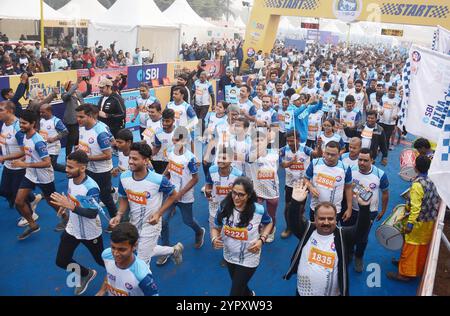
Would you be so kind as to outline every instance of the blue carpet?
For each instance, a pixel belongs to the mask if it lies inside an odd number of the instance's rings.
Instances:
[[[68,273],[55,266],[55,259],[60,235],[52,230],[58,222],[55,212],[43,200],[38,207],[39,221],[42,230],[25,241],[18,241],[17,237],[23,229],[16,227],[18,215],[17,210],[9,209],[6,200],[0,199],[0,234],[2,242],[0,249],[0,295],[67,296],[73,295],[73,289],[67,287],[66,280]],[[171,244],[181,241],[185,246],[184,261],[179,267],[170,262],[162,267],[157,267],[153,259],[151,268],[160,290],[160,295],[181,296],[214,296],[229,295],[230,281],[227,269],[220,266],[222,253],[212,249],[208,231],[204,247],[199,250],[194,249],[194,233],[183,224],[179,212],[170,221]],[[288,267],[298,240],[294,237],[282,241],[279,237],[285,225],[283,216],[284,202],[282,198],[279,205],[277,230],[275,242],[264,246],[261,263],[250,283],[250,287],[259,295],[268,296],[290,296],[295,294],[296,276],[285,282],[282,278]],[[385,278],[386,272],[396,270],[390,262],[392,257],[399,256],[399,252],[388,251],[381,247],[376,240],[374,232],[380,223],[376,223],[372,229],[365,257],[365,265],[376,263],[379,267],[379,287],[368,287],[377,279],[372,277],[368,278],[374,270],[368,271],[358,274],[353,271],[353,266],[349,266],[350,278],[350,294],[354,296],[412,296],[416,294],[418,280],[406,284],[396,283]],[[389,154],[389,166],[385,168],[390,182],[390,197],[388,213],[397,205],[403,203],[400,193],[408,188],[408,184],[399,177],[399,158],[402,147],[398,147]],[[84,265],[94,268],[99,272],[97,277],[91,284],[85,295],[94,295],[100,287],[105,275],[105,270],[97,265],[82,245],[76,250],[75,259]],[[196,189],[194,213],[201,226],[208,227],[208,205],[200,190],[204,183],[204,177],[202,172],[201,182]],[[67,192],[67,181],[64,174],[56,173],[56,187],[59,192]],[[109,234],[103,234],[105,246],[109,248]],[[280,170],[280,182],[284,184],[284,171]],[[103,227],[108,223],[102,217]],[[117,186],[118,178],[112,182]],[[280,196],[284,197],[284,187]]]

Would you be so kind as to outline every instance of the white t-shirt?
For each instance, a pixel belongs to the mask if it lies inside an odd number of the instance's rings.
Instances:
[[[279,180],[277,170],[278,172],[279,160],[279,155],[277,151],[270,149],[265,157],[260,157],[254,162],[248,164],[249,170],[249,174],[247,174],[253,181],[255,191],[258,197],[265,199],[275,199],[279,197]]]
[[[229,145],[232,150],[233,156],[232,166],[241,171],[245,175],[247,170],[245,169],[246,163],[246,158],[250,152],[251,144],[251,139],[248,135],[242,140],[237,140],[237,136],[233,135],[230,140]],[[217,156],[216,158],[216,164],[217,162]]]
[[[357,158],[354,160],[353,161],[350,157],[350,153],[348,152],[346,153],[344,153],[341,157],[342,162],[347,166],[351,168],[351,167],[356,166],[358,166],[358,158]]]
[[[379,116],[381,117],[380,118],[379,122],[384,124],[391,125],[395,125],[396,121],[394,117],[398,115],[399,109],[400,100],[396,97],[392,98],[392,99],[387,96],[383,96],[382,102],[383,106],[379,108],[379,110],[383,110],[383,114]]]
[[[300,296],[340,296],[338,280],[338,257],[334,241],[334,233],[327,236],[321,235],[315,230],[303,249],[299,263],[297,273],[297,289]]]
[[[77,206],[82,208],[95,209],[99,210],[99,200],[100,190],[98,184],[91,178],[87,176],[83,182],[78,185],[73,182],[73,179],[69,179],[68,188],[68,196],[75,204]],[[98,215],[93,219],[81,216],[70,211],[69,214],[69,220],[66,227],[66,232],[72,236],[79,240],[93,240],[101,236],[102,230],[100,216]]]
[[[162,128],[162,119],[155,121],[149,118],[146,123],[146,128],[143,133],[143,138],[145,142],[149,145],[151,145],[152,141],[154,140],[154,136],[157,129]]]
[[[385,191],[389,189],[389,182],[387,176],[385,172],[375,166],[372,166],[372,170],[367,174],[361,173],[358,166],[352,166],[352,173],[353,183],[356,190],[366,192],[373,192],[373,196],[371,200],[370,208],[371,212],[378,212],[379,204],[379,195],[380,191]],[[353,197],[352,206],[354,210],[359,211],[359,207],[357,198]]]
[[[41,118],[40,123],[40,127],[39,134],[43,137],[46,142],[48,138],[52,138],[57,136],[58,132],[62,132],[67,130],[65,126],[62,121],[58,118],[54,116],[48,120]],[[61,148],[61,144],[59,140],[52,143],[47,143],[47,148],[50,155],[59,155]]]
[[[88,129],[84,127],[79,127],[79,144],[78,149],[84,151],[89,155],[95,156],[103,154],[103,150],[111,150],[111,134],[108,129],[104,125],[97,122],[92,128]],[[89,161],[87,169],[92,172],[97,173],[102,173],[107,172],[111,170],[113,166],[111,158],[107,160],[97,161]]]
[[[308,134],[307,139],[310,140],[315,141],[320,133],[322,120],[323,115],[323,111],[319,111],[315,113],[311,113],[308,118]]]
[[[24,134],[20,131],[20,127],[19,120],[17,119],[10,125],[2,124],[0,135],[0,139],[1,151],[3,155],[7,155],[16,154],[21,152],[21,147],[23,147]],[[10,170],[21,170],[24,168],[14,168],[11,166],[12,160],[8,160],[4,162],[4,166]]]
[[[173,147],[173,141],[172,141],[175,129],[171,132],[169,133],[165,132],[163,128],[158,128],[155,133],[154,137],[154,141],[152,142],[152,146],[159,147],[160,147],[160,149],[157,154],[152,157],[153,162],[154,161],[162,161],[167,162],[168,160],[168,153]]]
[[[141,128],[146,128],[147,126],[147,121],[149,120],[149,116],[148,112],[149,106],[158,101],[155,97],[151,96],[148,97],[150,98],[144,99],[140,96],[136,98],[136,105],[139,111],[139,123]]]
[[[260,261],[261,252],[256,253],[252,253],[248,251],[249,246],[260,237],[259,228],[261,224],[266,225],[271,223],[272,219],[262,205],[255,203],[255,211],[252,219],[247,227],[238,227],[240,220],[240,212],[234,209],[233,214],[229,219],[224,218],[221,224],[219,223],[218,218],[219,213],[221,213],[221,208],[217,213],[215,221],[216,228],[223,228],[221,233],[224,246],[224,259],[230,263],[240,265],[245,267],[254,268],[258,266]]]
[[[172,149],[168,154],[168,170],[170,174],[170,182],[174,184],[177,192],[179,192],[191,180],[193,175],[198,173],[197,160],[191,151],[184,149],[184,153],[181,155],[176,155]],[[195,199],[194,198],[194,186],[183,196],[179,202],[184,203],[193,203]]]
[[[24,145],[25,157],[26,157],[25,162],[28,163],[32,163],[41,162],[44,158],[49,157],[46,143],[42,137],[36,132],[32,137],[28,139],[26,135],[23,141]],[[52,166],[46,168],[28,168],[27,167],[25,177],[32,182],[38,184],[48,184],[54,181],[54,171]]]
[[[281,149],[280,160],[284,162],[289,162],[293,161],[296,156],[297,162],[290,167],[285,169],[286,171],[286,186],[292,188],[295,182],[303,178],[306,171],[309,166],[311,160],[311,156],[313,151],[312,149],[302,144],[300,144],[296,153],[294,153],[288,145],[287,145]]]
[[[368,148],[370,149],[372,141],[374,126],[373,128],[369,128],[366,124],[361,134],[362,148]]]
[[[119,151],[118,156],[118,167],[121,172],[123,172],[129,170],[129,156],[126,156],[122,153],[124,152]]]

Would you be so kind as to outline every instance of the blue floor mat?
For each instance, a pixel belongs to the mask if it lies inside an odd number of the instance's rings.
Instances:
[[[58,222],[55,212],[43,200],[38,207],[39,220],[41,231],[24,241],[18,241],[17,237],[23,230],[16,226],[18,215],[17,211],[9,208],[6,200],[0,199],[0,234],[2,242],[0,249],[0,295],[67,296],[73,295],[73,289],[66,286],[69,273],[57,267],[55,261],[60,234],[52,230]],[[215,296],[228,295],[231,284],[227,269],[220,266],[222,253],[212,249],[208,231],[203,249],[194,249],[194,232],[183,224],[178,211],[170,222],[171,244],[181,241],[185,245],[184,260],[180,266],[175,266],[172,261],[162,267],[157,267],[153,259],[151,268],[158,285],[161,295],[178,296]],[[349,268],[350,294],[354,296],[414,296],[419,280],[404,284],[388,280],[385,275],[389,271],[395,271],[395,267],[391,264],[391,257],[399,257],[399,251],[389,251],[381,247],[376,240],[374,232],[380,223],[376,223],[371,231],[365,257],[365,264],[376,267],[357,275],[351,264]],[[291,256],[298,241],[294,236],[286,240],[279,239],[284,227],[284,201],[281,197],[277,218],[277,230],[275,242],[264,246],[261,263],[249,285],[260,296],[291,296],[295,294],[296,284],[295,275],[288,281],[281,279],[289,265]],[[385,169],[390,182],[390,197],[388,213],[397,205],[403,203],[400,194],[410,186],[398,176],[399,168],[399,157],[403,147],[396,147],[389,155],[389,165]],[[75,259],[86,266],[94,268],[98,271],[98,275],[84,295],[94,295],[100,287],[105,275],[105,270],[97,265],[82,245],[76,250]],[[204,176],[201,172],[201,181],[196,188],[194,213],[201,226],[208,228],[208,203],[199,190],[204,184]],[[67,191],[67,181],[64,174],[56,173],[56,184],[58,192]],[[103,234],[105,246],[109,248],[109,234]],[[284,183],[284,171],[280,170],[280,183]],[[106,220],[102,218],[103,226],[106,227]],[[118,178],[112,181],[117,186]],[[284,186],[280,195],[284,197]]]

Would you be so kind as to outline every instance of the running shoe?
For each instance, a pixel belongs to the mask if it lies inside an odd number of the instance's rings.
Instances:
[[[182,244],[183,243],[178,242],[173,248],[174,248],[174,252],[172,256],[172,259],[176,265],[178,265],[182,263],[183,259],[182,254],[184,247]]]
[[[269,234],[266,240],[266,243],[272,243],[274,241],[275,237],[276,228],[274,226],[273,231],[271,234]]]
[[[18,240],[24,240],[26,239],[33,234],[39,232],[40,230],[39,224],[38,226],[37,224],[34,228],[28,227],[25,230],[22,234],[18,236]]]
[[[21,227],[25,227],[29,225],[28,221],[23,217],[22,216],[18,222],[17,226]],[[40,216],[36,213],[33,213],[32,217],[35,222],[39,217]]]
[[[195,247],[196,249],[200,249],[203,246],[204,242],[205,232],[206,232],[205,228],[202,227],[201,229],[201,233],[196,235],[195,238]]]
[[[55,232],[59,232],[64,231],[67,225],[68,220],[66,220],[62,219],[61,222],[56,225],[54,229]]]
[[[162,256],[161,256],[157,259],[156,264],[158,266],[162,266],[166,264],[170,256],[171,255],[164,255]]]
[[[90,282],[96,277],[97,273],[95,270],[91,269],[89,269],[89,272],[87,276],[83,277],[80,278],[80,286],[75,288],[74,294],[77,295],[82,295],[87,289]]]

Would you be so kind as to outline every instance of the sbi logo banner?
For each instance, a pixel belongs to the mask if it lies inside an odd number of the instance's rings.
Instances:
[[[153,64],[149,65],[135,66],[128,67],[128,89],[134,89],[138,88],[140,84],[144,82],[148,82],[152,80],[157,80],[162,81],[163,78],[167,77],[167,64]]]

